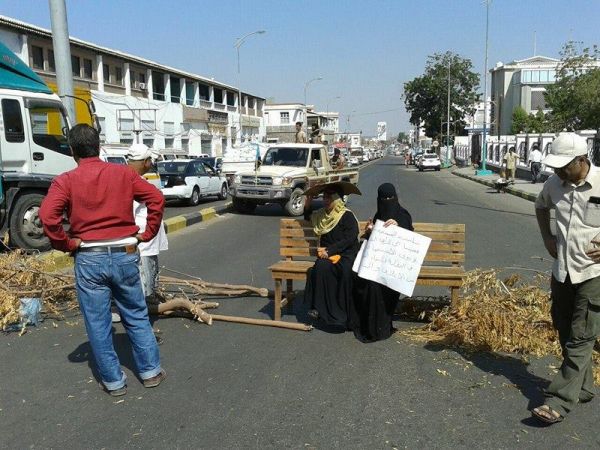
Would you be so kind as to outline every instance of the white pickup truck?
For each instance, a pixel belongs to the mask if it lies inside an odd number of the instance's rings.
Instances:
[[[304,211],[303,191],[315,185],[337,181],[347,181],[357,184],[359,176],[358,170],[349,168],[341,169],[336,169],[331,166],[327,149],[323,145],[315,144],[280,144],[269,148],[255,170],[247,170],[236,173],[230,188],[234,208],[239,212],[246,213],[252,213],[256,206],[271,203],[279,203],[290,216],[301,216]]]

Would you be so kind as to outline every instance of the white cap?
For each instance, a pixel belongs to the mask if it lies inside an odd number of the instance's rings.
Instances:
[[[153,158],[153,151],[149,147],[144,144],[140,143],[134,143],[129,147],[127,156],[128,160],[137,161],[143,161],[149,158]]]
[[[543,159],[542,163],[548,167],[557,168],[561,168],[565,166],[578,156],[584,155],[588,155],[588,148],[586,139],[573,132],[561,132],[554,140],[550,151],[547,156]]]

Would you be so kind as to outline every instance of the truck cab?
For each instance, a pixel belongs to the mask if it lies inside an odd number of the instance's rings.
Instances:
[[[11,244],[24,249],[46,250],[50,248],[49,240],[45,237],[38,215],[39,206],[49,187],[53,177],[76,166],[65,136],[70,126],[65,109],[59,97],[51,91],[41,79],[15,55],[10,50],[0,43],[0,209],[0,232],[5,233],[8,229]]]
[[[350,169],[335,170],[331,166],[326,146],[318,144],[281,144],[270,147],[254,170],[239,171],[234,177],[230,192],[233,199],[234,208],[238,211],[244,213],[251,213],[259,205],[274,203],[280,204],[289,216],[298,216],[303,214],[304,208],[303,191],[315,185],[335,181],[343,181],[358,182],[358,171]]]

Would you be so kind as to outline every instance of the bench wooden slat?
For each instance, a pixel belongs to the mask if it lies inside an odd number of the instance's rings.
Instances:
[[[464,233],[466,228],[464,224],[429,223],[416,222],[412,224],[416,232],[449,232]],[[312,226],[309,221],[293,219],[281,219],[280,227],[290,229],[312,229]],[[359,226],[361,230],[365,228],[368,222],[366,221],[359,221]]]
[[[428,252],[423,261],[430,262],[460,263],[464,262],[465,258],[464,254],[460,253]],[[287,257],[317,257],[317,252],[316,247],[310,246],[304,247],[282,247],[280,250],[280,255]]]
[[[295,237],[283,238],[280,238],[280,247],[285,248],[307,248],[312,247],[316,248],[318,241],[316,237]],[[451,252],[464,253],[465,249],[464,242],[458,242],[454,243],[450,242],[440,242],[432,241],[429,247],[429,252]]]

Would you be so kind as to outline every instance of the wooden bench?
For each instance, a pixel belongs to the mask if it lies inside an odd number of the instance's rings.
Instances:
[[[450,295],[452,303],[457,302],[460,288],[465,274],[464,266],[465,254],[465,224],[414,223],[415,232],[430,237],[432,241],[427,253],[417,281],[417,285],[438,286],[450,287]],[[317,239],[309,222],[304,220],[294,219],[280,219],[280,255],[285,259],[269,267],[275,283],[274,308],[274,320],[281,320],[281,308],[293,301],[293,280],[305,281],[308,269],[313,266],[316,257]],[[366,220],[359,222],[361,236],[367,225]],[[286,295],[284,298],[282,287],[284,280],[286,284]]]

